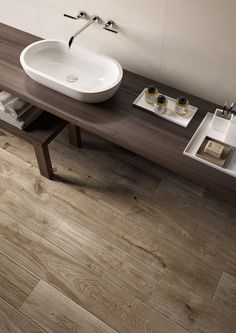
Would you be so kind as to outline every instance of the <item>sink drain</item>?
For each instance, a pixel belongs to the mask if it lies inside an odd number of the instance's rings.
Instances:
[[[77,81],[78,79],[78,77],[72,74],[70,76],[69,74],[66,78],[66,81],[72,83]]]

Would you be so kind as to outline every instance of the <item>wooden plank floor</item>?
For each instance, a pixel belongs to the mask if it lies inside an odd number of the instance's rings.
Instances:
[[[50,146],[56,177],[54,182],[41,177],[38,172],[32,146],[0,130],[0,333],[10,332],[91,333],[234,333],[236,324],[236,207],[221,202],[207,191],[144,159],[82,131],[84,146],[78,150],[69,145],[65,130]]]

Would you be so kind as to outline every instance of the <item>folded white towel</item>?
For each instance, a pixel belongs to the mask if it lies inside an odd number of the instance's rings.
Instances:
[[[32,123],[36,118],[40,116],[40,115],[43,111],[37,108],[32,108],[25,112],[22,116],[17,119],[12,118],[11,116],[2,109],[0,109],[0,119],[22,130],[24,129]]]
[[[32,105],[18,98],[14,98],[13,100],[6,104],[5,105],[5,112],[9,113],[14,119],[17,119],[23,115],[26,111],[30,109]]]
[[[0,107],[2,108],[8,103],[15,98],[9,93],[5,91],[1,91],[0,94]]]

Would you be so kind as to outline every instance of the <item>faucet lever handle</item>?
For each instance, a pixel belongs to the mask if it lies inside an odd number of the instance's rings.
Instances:
[[[86,18],[86,13],[84,11],[80,11],[77,15],[78,16],[67,15],[69,14],[64,14],[64,17],[71,18],[69,19],[77,20],[82,18]]]
[[[67,14],[64,14],[64,17],[72,19],[77,20],[77,17],[72,16]]]
[[[107,20],[103,28],[103,29],[117,34],[118,32],[118,31],[113,29],[114,22],[111,20]]]

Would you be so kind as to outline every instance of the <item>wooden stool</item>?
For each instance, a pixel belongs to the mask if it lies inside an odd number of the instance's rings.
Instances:
[[[68,125],[68,122],[44,111],[35,121],[24,130],[21,130],[11,125],[4,121],[0,120],[0,128],[6,131],[33,145],[41,175],[47,178],[52,179],[53,173],[51,160],[48,148],[49,143]],[[74,125],[70,125],[69,138],[72,145],[80,146],[80,140],[78,136],[79,133]]]

